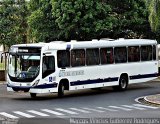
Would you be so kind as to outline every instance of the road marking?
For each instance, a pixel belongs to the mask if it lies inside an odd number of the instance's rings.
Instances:
[[[25,117],[28,118],[34,118],[35,116],[22,112],[18,111],[14,111],[14,113]]]
[[[136,106],[124,105],[120,105],[122,106],[135,109],[141,110],[145,110],[147,109]]]
[[[141,107],[154,109],[158,109],[159,107],[147,106],[148,105],[136,104],[132,104],[135,106]]]
[[[92,113],[90,112],[85,110],[74,108],[69,108],[69,109],[81,112],[86,113]]]
[[[50,116],[44,113],[33,110],[27,110],[27,112],[28,112],[39,115],[40,116],[44,116],[42,117]]]
[[[97,112],[101,112],[101,113],[106,111],[96,110],[98,109],[86,108],[82,108],[84,109]]]
[[[52,110],[46,109],[41,109],[42,111],[56,115],[61,116],[65,114],[63,114]]]
[[[13,115],[9,114],[5,112],[1,112],[0,115],[2,115],[9,118],[13,119],[17,119],[20,118]]]
[[[64,112],[71,114],[78,114],[78,113],[68,110],[60,108],[56,108],[56,110]]]
[[[107,106],[111,108],[119,109],[127,111],[131,111],[132,109],[125,108],[116,106]]]
[[[98,107],[96,108],[101,109],[109,111],[117,111],[117,110],[106,108],[102,107]]]

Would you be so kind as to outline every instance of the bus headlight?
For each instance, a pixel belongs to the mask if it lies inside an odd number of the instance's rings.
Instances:
[[[37,86],[40,80],[39,78],[38,80],[36,80],[32,86],[35,87],[33,86]]]

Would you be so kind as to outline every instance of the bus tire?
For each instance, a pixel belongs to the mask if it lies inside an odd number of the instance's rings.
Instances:
[[[35,93],[30,93],[31,98],[36,98],[37,94]]]
[[[118,89],[121,91],[125,91],[127,89],[128,85],[128,79],[127,75],[121,75],[120,79],[119,80],[119,84]]]
[[[65,87],[63,83],[60,83],[58,89],[58,97],[63,97],[64,95],[64,93]]]
[[[125,75],[121,75],[119,81],[119,85],[117,86],[113,86],[113,88],[112,86],[113,90],[118,91],[125,91],[127,89],[128,83],[128,79],[127,74],[123,74]]]

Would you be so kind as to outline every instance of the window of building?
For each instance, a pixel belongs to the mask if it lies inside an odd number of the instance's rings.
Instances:
[[[87,49],[86,52],[86,64],[89,65],[98,65],[100,63],[99,58],[99,49],[97,48],[93,49]]]
[[[118,47],[114,49],[115,63],[123,63],[127,62],[127,51],[126,47]]]
[[[114,61],[113,52],[113,48],[103,48],[100,50],[101,58],[101,64],[112,64]]]
[[[58,61],[57,59],[58,63],[58,67],[61,68],[69,67],[70,65],[70,54],[69,50],[59,50],[57,53],[57,57]]]
[[[80,66],[84,66],[85,64],[85,50],[81,49],[77,50],[72,50],[71,53],[71,66],[73,67]]]
[[[128,62],[136,62],[140,61],[140,50],[139,46],[131,46],[129,47],[128,48]]]
[[[152,46],[141,46],[141,61],[147,61],[152,60]]]

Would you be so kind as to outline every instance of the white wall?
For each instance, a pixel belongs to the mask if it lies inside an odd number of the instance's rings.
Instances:
[[[3,52],[3,45],[0,45],[0,55],[1,57],[1,53]]]
[[[0,45],[0,52],[3,52],[3,45]]]

